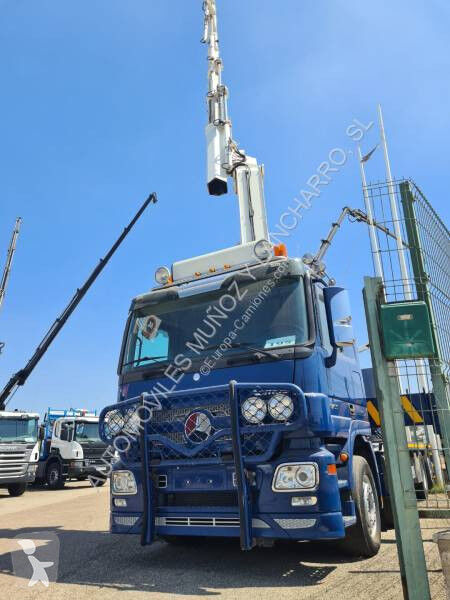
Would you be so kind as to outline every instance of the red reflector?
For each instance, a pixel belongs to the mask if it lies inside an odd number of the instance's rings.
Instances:
[[[336,464],[331,464],[327,465],[327,473],[330,475],[336,475],[337,473],[337,471]]]

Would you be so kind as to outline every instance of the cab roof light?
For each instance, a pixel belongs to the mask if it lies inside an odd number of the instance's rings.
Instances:
[[[164,266],[158,268],[155,273],[155,279],[158,284],[163,285],[167,285],[168,283],[172,283],[172,279],[170,270],[166,267]]]
[[[273,248],[272,244],[269,241],[262,239],[255,244],[253,250],[256,257],[260,260],[268,260],[272,256]]]

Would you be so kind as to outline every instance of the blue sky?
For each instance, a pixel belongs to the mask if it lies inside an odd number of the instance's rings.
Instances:
[[[25,363],[52,322],[151,190],[159,193],[160,203],[146,213],[10,406],[44,411],[47,406],[99,408],[116,400],[116,362],[130,299],[151,287],[156,266],[235,244],[240,236],[235,197],[210,198],[205,191],[205,135],[206,50],[199,42],[202,31],[201,0],[83,0],[0,0],[0,67],[2,90],[0,97],[0,244],[1,268],[15,217],[24,218],[8,292],[0,316],[0,337],[7,345],[0,359],[0,384]],[[266,194],[271,228],[332,148],[353,146],[344,132],[354,118],[366,123],[376,119],[376,104],[382,102],[394,176],[413,176],[444,220],[448,218],[447,184],[450,123],[450,6],[443,0],[363,3],[355,0],[218,0],[220,36],[235,139],[266,167]],[[363,206],[357,163],[351,159],[324,189],[289,242],[291,256],[315,250],[343,205]],[[329,272],[350,289],[359,343],[366,341],[361,292],[363,276],[372,273],[367,231],[362,225],[346,225],[328,257]],[[369,162],[368,179],[383,179],[381,154]],[[375,126],[362,144],[367,152],[378,140]]]

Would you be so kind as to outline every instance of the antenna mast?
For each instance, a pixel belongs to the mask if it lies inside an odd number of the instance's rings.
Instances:
[[[22,220],[19,216],[16,220],[9,247],[8,249],[6,262],[3,273],[0,283],[0,309],[1,307],[5,296],[11,269],[14,254],[16,249],[17,239],[19,235],[20,228]]]
[[[235,190],[239,203],[241,234],[241,244],[269,238],[264,196],[263,177],[263,168],[258,164],[256,159],[246,155],[232,138],[232,124],[228,114],[228,89],[222,82],[223,63],[220,57],[216,4],[215,0],[205,0],[203,4],[204,16],[204,31],[202,42],[208,45],[208,92],[207,96],[208,114],[208,123],[206,127],[207,149],[207,186],[210,195],[219,196],[228,193],[228,177],[233,177]]]

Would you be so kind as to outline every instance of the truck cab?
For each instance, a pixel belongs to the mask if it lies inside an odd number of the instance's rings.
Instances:
[[[27,485],[35,480],[39,450],[37,438],[39,414],[20,411],[0,411],[0,488],[6,488],[11,496],[20,496],[26,491]]]
[[[96,485],[104,485],[109,463],[104,457],[106,446],[99,437],[98,426],[98,418],[95,414],[82,409],[57,410],[49,408],[40,429],[40,437],[41,441],[37,479],[42,482],[46,482],[51,489],[58,489],[63,487],[67,479],[75,479],[82,480],[92,477]]]
[[[119,363],[119,402],[101,411],[100,428],[103,439],[118,450],[120,458],[113,466],[111,493],[111,530],[115,533],[140,533],[145,544],[157,536],[172,541],[184,536],[237,536],[245,549],[278,539],[310,540],[343,539],[354,553],[370,556],[377,553],[380,541],[380,484],[376,458],[371,445],[365,396],[352,327],[347,290],[324,282],[301,259],[282,257],[276,247],[263,254],[259,242],[208,255],[209,266],[202,257],[174,264],[167,283],[133,300],[126,327]]]

